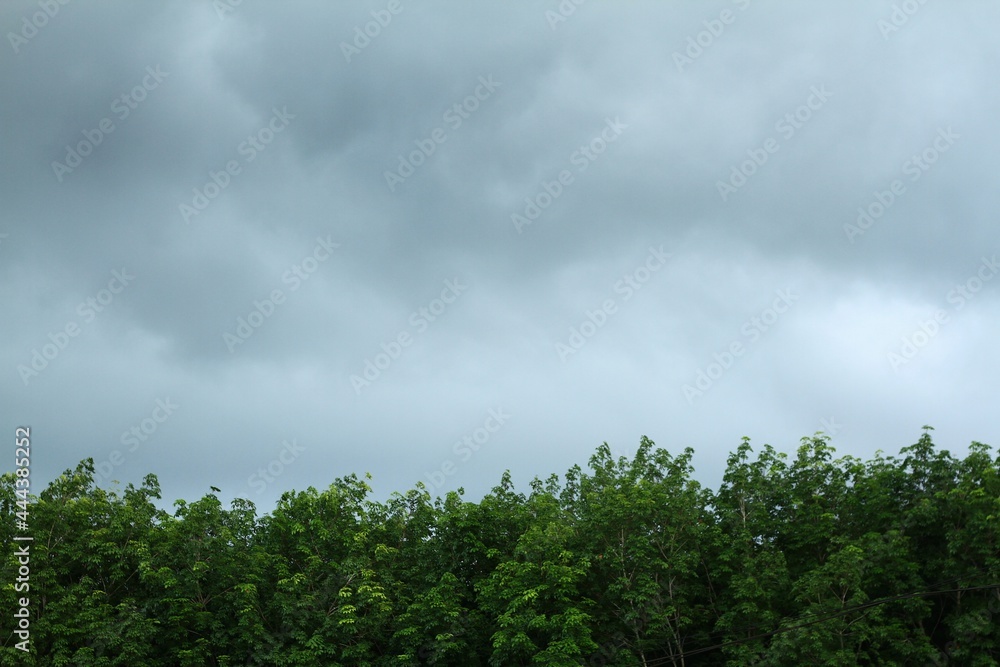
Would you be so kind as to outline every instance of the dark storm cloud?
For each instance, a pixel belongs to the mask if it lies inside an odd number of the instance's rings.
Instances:
[[[0,60],[3,123],[0,294],[7,305],[0,390],[10,423],[31,423],[48,444],[36,465],[40,481],[90,455],[116,480],[157,472],[169,497],[196,497],[212,484],[267,505],[284,489],[327,485],[335,475],[372,470],[380,494],[422,481],[441,491],[460,486],[482,493],[509,467],[521,481],[581,462],[605,439],[624,454],[646,433],[666,447],[696,446],[701,478],[715,480],[722,457],[744,434],[790,451],[801,436],[825,429],[845,454],[903,447],[928,422],[955,448],[996,436],[985,376],[998,362],[989,336],[998,318],[991,260],[1000,250],[996,230],[997,8],[992,3],[856,3],[795,7],[762,2],[664,3],[409,4],[386,3],[6,3],[0,13],[8,51]],[[123,269],[135,279],[108,285]]]

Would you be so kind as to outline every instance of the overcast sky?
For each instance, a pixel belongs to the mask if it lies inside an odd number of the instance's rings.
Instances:
[[[0,171],[0,421],[11,442],[15,426],[32,426],[33,492],[86,457],[94,457],[102,486],[158,475],[166,502],[197,499],[217,485],[224,500],[246,496],[267,512],[286,489],[325,488],[338,476],[371,472],[377,498],[424,483],[437,495],[462,486],[476,500],[510,468],[517,486],[585,461],[604,440],[618,454],[631,454],[644,434],[671,451],[694,447],[697,479],[714,487],[742,435],[793,454],[802,437],[826,430],[840,454],[896,453],[933,424],[936,443],[960,455],[972,440],[997,445],[1000,303],[998,203],[1000,6],[993,2],[701,2],[367,3],[220,1],[135,3],[4,0],[0,8]],[[12,447],[0,469],[14,469]]]

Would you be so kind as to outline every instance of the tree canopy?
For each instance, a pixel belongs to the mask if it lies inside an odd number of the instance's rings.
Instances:
[[[4,614],[0,665],[165,667],[236,666],[352,667],[510,665],[566,666],[823,665],[1000,665],[1000,456],[976,441],[962,460],[936,448],[928,431],[894,456],[837,457],[826,435],[803,438],[793,458],[767,445],[755,452],[746,437],[730,456],[718,490],[706,489],[693,478],[691,448],[672,454],[643,437],[634,456],[614,458],[607,443],[596,449],[586,469],[574,465],[562,478],[533,479],[525,493],[516,490],[508,472],[479,502],[465,501],[461,490],[434,499],[422,484],[377,502],[366,480],[351,474],[337,479],[325,490],[286,491],[271,513],[259,516],[253,503],[237,498],[227,510],[213,492],[194,502],[177,501],[172,514],[156,507],[161,492],[154,474],[120,492],[95,486],[93,460],[87,459],[52,482],[29,505],[32,532],[30,592],[16,592],[15,479],[11,472],[0,477],[1,608],[14,609],[19,597],[30,597],[31,637],[29,654],[17,649],[11,614]]]

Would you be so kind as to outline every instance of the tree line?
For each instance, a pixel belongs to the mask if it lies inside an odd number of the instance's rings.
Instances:
[[[122,491],[96,487],[92,458],[52,481],[29,505],[32,536],[30,592],[16,592],[15,515],[18,511],[14,474],[0,476],[1,609],[16,609],[20,597],[30,597],[30,652],[17,649],[16,619],[4,612],[0,658],[2,665],[172,667],[220,666],[575,666],[998,665],[1000,660],[1000,458],[986,445],[974,441],[963,459],[936,448],[926,427],[919,440],[894,456],[838,457],[825,434],[803,439],[793,457],[766,446],[755,452],[747,438],[730,455],[718,490],[707,489],[692,478],[691,448],[672,454],[643,436],[634,457],[614,457],[604,443],[587,463],[516,490],[508,472],[479,502],[464,501],[462,489],[434,498],[421,483],[384,501],[373,500],[366,476],[339,477],[325,490],[286,491],[270,513],[258,516],[253,502],[236,498],[227,510],[213,492],[194,502],[176,501],[172,514],[156,506],[161,490],[154,474]]]

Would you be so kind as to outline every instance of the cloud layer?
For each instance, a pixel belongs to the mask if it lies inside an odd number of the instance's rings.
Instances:
[[[824,429],[841,453],[896,452],[932,423],[941,445],[960,451],[972,440],[996,443],[998,211],[996,182],[1000,8],[994,3],[849,3],[794,7],[761,2],[673,3],[409,4],[219,2],[162,4],[5,2],[0,14],[8,50],[1,58],[3,150],[0,154],[0,295],[6,307],[0,350],[0,390],[6,427],[33,426],[36,486],[92,455],[106,483],[157,473],[168,499],[199,497],[211,484],[268,508],[282,491],[370,470],[379,496],[423,482],[439,493],[462,486],[473,496],[486,492],[508,468],[520,484],[585,461],[602,440],[629,454],[644,434],[670,450],[692,445],[699,478],[713,485],[742,435],[793,452],[800,438]]]

